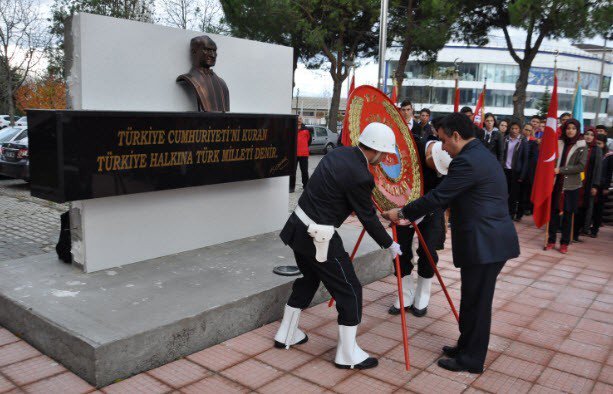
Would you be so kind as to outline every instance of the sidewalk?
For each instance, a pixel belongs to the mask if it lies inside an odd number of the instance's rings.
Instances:
[[[302,315],[299,326],[309,334],[310,342],[287,351],[271,348],[278,321],[182,359],[101,389],[105,393],[156,393],[177,392],[192,393],[261,392],[331,392],[502,393],[581,393],[586,392],[613,393],[613,357],[611,353],[613,341],[613,227],[604,227],[597,239],[585,238],[583,244],[572,244],[568,256],[555,251],[542,252],[543,230],[534,229],[530,217],[517,226],[523,254],[505,266],[499,279],[496,292],[490,348],[484,374],[452,373],[435,366],[442,346],[453,344],[458,335],[457,325],[439,285],[433,283],[431,303],[426,317],[416,318],[407,314],[409,336],[411,371],[405,371],[399,316],[388,316],[387,309],[393,300],[396,287],[395,277],[389,277],[364,287],[364,318],[359,330],[358,343],[368,352],[381,358],[379,368],[363,371],[338,370],[332,366],[337,336],[336,311],[322,304],[309,308]],[[11,392],[60,393],[64,394],[94,392],[94,388],[5,329],[0,328],[0,393]],[[452,266],[449,239],[438,266],[455,303],[459,307],[459,271]]]

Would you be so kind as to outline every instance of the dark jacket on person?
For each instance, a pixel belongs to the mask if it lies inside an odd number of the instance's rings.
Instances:
[[[528,175],[529,151],[528,141],[519,135],[519,143],[515,147],[513,154],[511,165],[511,169],[516,177],[520,180],[526,180]],[[507,159],[509,140],[510,142],[510,137],[506,137],[504,145],[504,151],[502,163],[504,169],[505,165]]]
[[[489,151],[496,157],[498,161],[502,163],[503,155],[504,155],[505,141],[502,135],[498,129],[494,128],[488,136],[487,130],[483,129],[483,133],[481,139],[484,144]]]
[[[534,181],[535,174],[536,172],[536,168],[538,163],[539,147],[538,141],[536,139],[527,141],[528,145],[528,168],[527,172],[528,179],[532,184]]]
[[[589,193],[592,188],[598,188],[601,178],[602,156],[602,150],[597,146],[592,147],[588,147],[588,152],[587,156],[589,157],[586,161],[586,167],[585,178],[583,182],[584,187],[586,193]]]
[[[407,219],[413,221],[436,208],[449,205],[451,213],[452,250],[455,267],[479,264],[499,263],[517,257],[520,253],[517,233],[509,215],[507,201],[508,195],[505,176],[497,160],[478,139],[472,139],[451,162],[448,173],[435,189],[403,208],[403,213]]]
[[[311,220],[321,225],[331,225],[335,227],[340,227],[350,214],[354,212],[370,236],[383,248],[388,248],[394,242],[377,217],[372,198],[372,192],[375,186],[373,177],[368,168],[368,164],[364,155],[358,147],[341,147],[325,155],[316,168],[298,202],[299,206]],[[315,252],[313,241],[307,231],[307,227],[293,212],[280,233],[281,240],[295,251],[314,256]],[[330,242],[328,253],[328,258],[337,257],[346,252],[339,234],[335,233]]]

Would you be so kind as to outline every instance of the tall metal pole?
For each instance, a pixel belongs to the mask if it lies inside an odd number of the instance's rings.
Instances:
[[[385,60],[387,41],[387,26],[388,4],[388,0],[381,0],[380,23],[379,51],[379,60],[378,83],[378,88],[382,90],[382,88],[385,84],[387,82],[383,80],[385,71],[385,67],[386,63]]]
[[[599,124],[598,123],[598,119],[600,110],[601,100],[601,94],[603,87],[603,80],[605,61],[605,55],[607,51],[607,40],[605,37],[603,48],[601,60],[601,68],[598,87],[598,93],[596,105],[596,111],[594,121],[595,125]]]

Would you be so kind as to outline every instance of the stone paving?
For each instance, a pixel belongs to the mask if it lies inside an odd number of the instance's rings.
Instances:
[[[587,238],[584,243],[571,245],[569,254],[563,255],[556,251],[542,252],[543,231],[534,228],[527,217],[518,227],[523,254],[505,265],[497,285],[491,337],[485,372],[481,375],[446,371],[436,366],[443,345],[453,344],[458,335],[457,325],[438,284],[433,284],[433,294],[427,317],[418,318],[408,315],[411,369],[405,372],[399,317],[386,314],[396,289],[395,277],[388,277],[364,287],[364,320],[359,329],[359,342],[365,350],[381,358],[379,368],[363,371],[338,370],[332,366],[337,335],[335,310],[322,304],[306,309],[299,324],[309,334],[310,342],[287,350],[273,349],[272,340],[279,323],[275,322],[184,358],[101,389],[103,393],[202,393],[249,392],[268,393],[291,392],[331,392],[498,393],[613,393],[613,268],[611,256],[613,227],[604,227],[598,239]],[[94,388],[8,331],[0,328],[0,392],[57,393],[64,394],[94,392]],[[448,240],[439,267],[456,305],[459,305],[459,271],[452,266]]]
[[[0,243],[0,261],[41,254],[53,251],[58,239],[60,227],[60,214],[68,210],[68,204],[57,204],[30,196],[29,184],[23,181],[4,178],[0,180],[0,216],[2,220]]]

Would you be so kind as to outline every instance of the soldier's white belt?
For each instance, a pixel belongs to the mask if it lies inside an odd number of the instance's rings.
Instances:
[[[308,234],[312,237],[316,251],[316,255],[315,257],[318,262],[323,262],[327,261],[329,243],[335,232],[335,227],[331,225],[322,225],[315,223],[298,205],[294,212],[299,219],[308,227]]]

